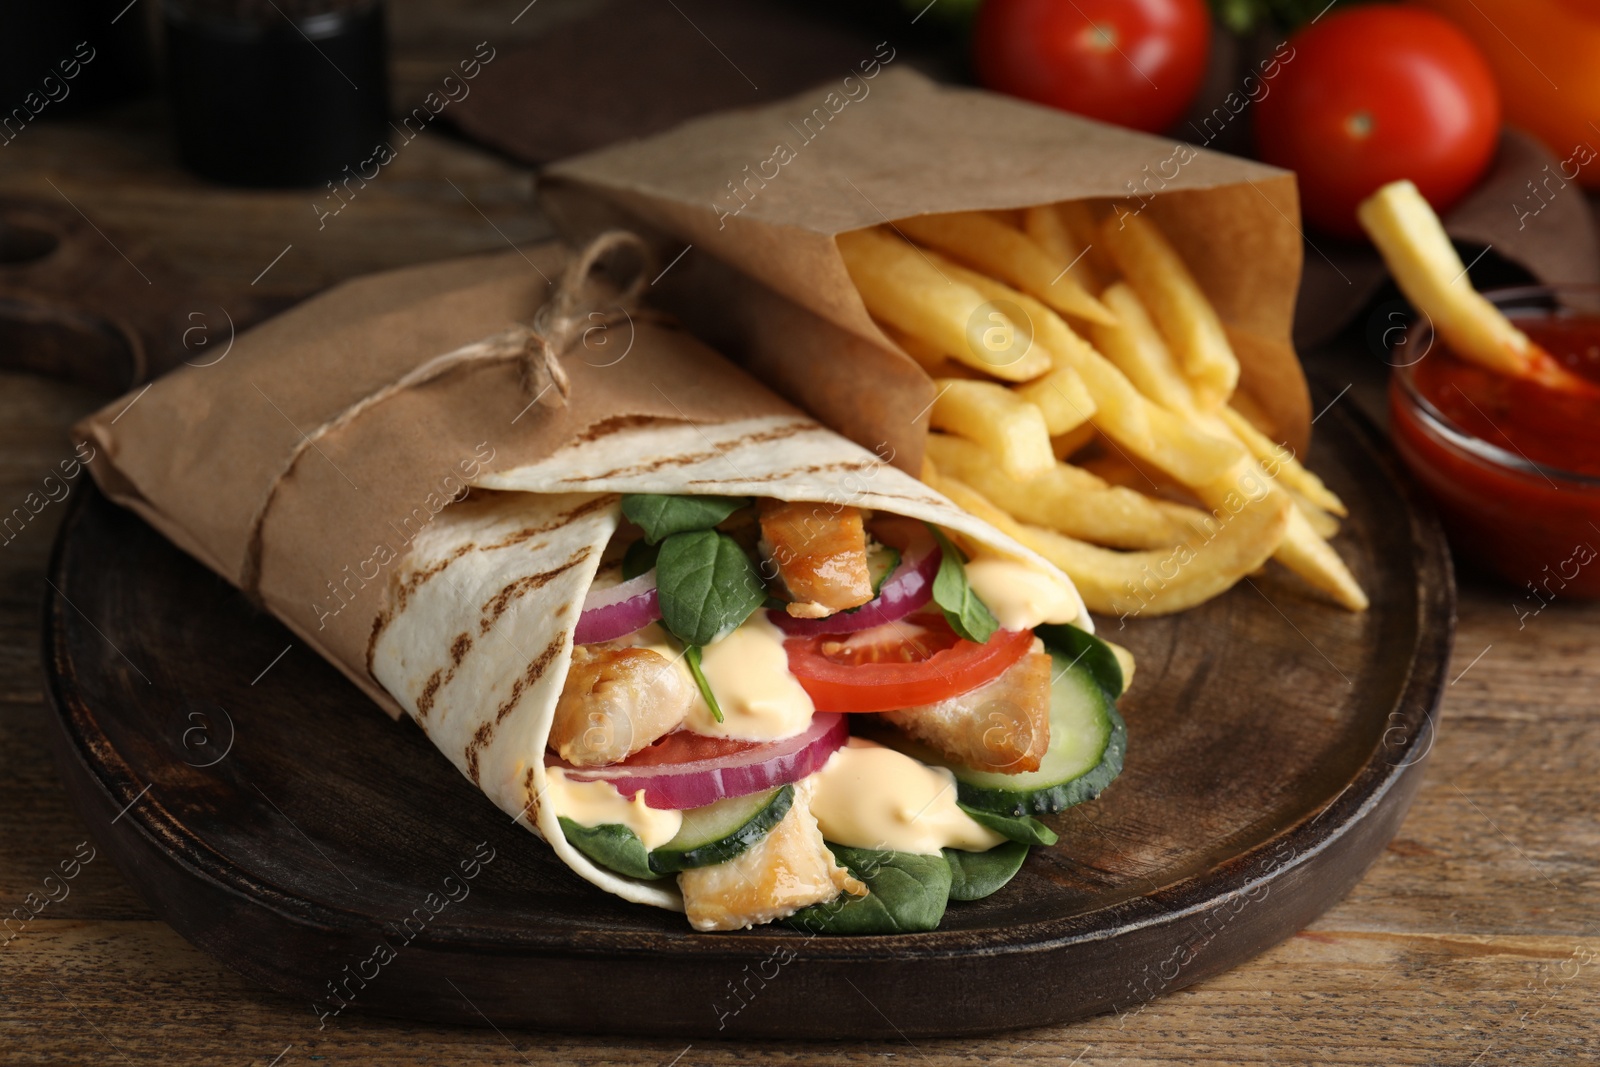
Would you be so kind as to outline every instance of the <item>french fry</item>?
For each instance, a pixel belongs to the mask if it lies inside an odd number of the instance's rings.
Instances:
[[[1182,414],[1197,414],[1192,388],[1181,372],[1171,352],[1138,296],[1126,282],[1119,281],[1107,287],[1102,294],[1102,299],[1118,318],[1116,325],[1091,325],[1090,336],[1095,346],[1146,396],[1169,410]]]
[[[1370,603],[1368,597],[1335,550],[1315,532],[1302,512],[1290,507],[1288,527],[1274,557],[1312,586],[1348,610],[1358,612],[1366,610]]]
[[[1122,451],[1116,450],[1081,461],[1076,464],[1110,484],[1127,487],[1147,494],[1166,493],[1186,494],[1184,487],[1163,472],[1137,464]]]
[[[1237,439],[1273,478],[1294,491],[1315,507],[1342,517],[1348,513],[1341,500],[1295,458],[1290,450],[1270,439],[1235,409],[1225,404],[1213,413],[1199,411],[1189,383],[1184,379],[1163,340],[1135,292],[1120,281],[1106,288],[1101,297],[1119,317],[1116,326],[1092,326],[1091,334],[1098,348],[1146,395],[1171,411],[1185,415],[1209,431]]]
[[[1330,541],[1339,534],[1340,520],[1317,506],[1301,494],[1286,486],[1282,486],[1283,491],[1289,496],[1318,537],[1325,541]]]
[[[1325,486],[1321,479],[1302,465],[1288,448],[1272,440],[1240,413],[1226,404],[1216,412],[1219,418],[1274,479],[1296,492],[1317,508],[1341,517],[1349,513],[1340,498]]]
[[[1032,324],[1036,347],[1041,347],[1061,366],[1067,366],[1080,374],[1097,406],[1092,421],[1097,429],[1123,447],[1189,485],[1208,483],[1229,473],[1246,455],[1237,442],[1204,432],[1151,402],[1110,362],[1074,332],[1059,315],[1031,296],[930,253],[943,271],[992,300],[1007,300],[1017,305]]]
[[[1321,594],[1354,611],[1369,603],[1349,569],[1325,539],[1337,534],[1345,505],[1284,446],[1272,441],[1248,416],[1249,397],[1232,398],[1240,369],[1221,322],[1172,246],[1151,221],[1127,212],[1096,225],[1097,207],[1082,201],[1028,209],[1020,214],[1026,236],[992,215],[975,213],[913,220],[909,225],[934,273],[991,304],[1009,303],[1005,313],[1049,360],[1049,373],[1008,388],[993,382],[952,380],[971,372],[938,374],[938,352],[914,335],[905,347],[931,370],[941,390],[930,424],[941,430],[928,439],[925,479],[965,507],[1054,562],[1073,578],[1091,611],[1120,614],[1166,614],[1202,603],[1275,558]],[[1012,255],[1018,236],[1057,262],[1089,251],[1068,272],[1116,318],[1085,323],[1088,341],[1033,289],[1037,283]],[[1053,456],[1065,460],[1100,439],[1104,450],[1080,465],[1042,462],[1041,424]]]
[[[1015,338],[1017,327],[973,288],[942,274],[923,252],[894,236],[875,229],[840,234],[836,239],[850,276],[871,315],[957,360],[1006,381],[1028,381],[1051,369],[1048,355],[1032,345],[1018,357],[994,358],[986,345],[986,335]]]
[[[1291,495],[1275,483],[1252,458],[1235,475],[1208,486],[1182,487],[1158,469],[1148,469],[1124,454],[1110,454],[1087,461],[1081,466],[1110,483],[1150,493],[1191,492],[1209,508],[1226,506],[1231,492],[1246,499],[1273,499],[1288,503],[1295,512],[1285,529],[1284,540],[1271,555],[1313,587],[1348,609],[1360,612],[1368,604],[1364,593],[1336,552],[1322,540],[1306,515],[1294,507]]]
[[[1233,500],[1269,500],[1281,503],[1287,508],[1288,518],[1280,544],[1276,546],[1272,556],[1314,588],[1348,610],[1364,611],[1369,603],[1364,592],[1338,554],[1317,534],[1304,514],[1294,505],[1292,500],[1252,459],[1243,477],[1223,480],[1195,489],[1202,503],[1215,511],[1229,508]]]
[[[1297,512],[1287,526],[1286,539],[1274,556],[1317,589],[1351,610],[1363,610],[1367,600],[1340,557],[1323,540],[1337,533],[1338,523],[1323,512],[1346,515],[1344,504],[1316,476],[1302,466],[1287,449],[1275,443],[1224,403],[1215,413],[1200,411],[1188,384],[1179,374],[1135,292],[1118,284],[1108,287],[1102,296],[1119,316],[1117,327],[1095,327],[1093,333],[1106,352],[1147,394],[1209,431],[1238,441],[1251,455],[1249,470],[1270,493],[1287,495]],[[1199,490],[1200,498],[1214,508],[1237,480],[1221,479],[1222,489]]]
[[[1566,369],[1516,327],[1498,308],[1475,290],[1440,220],[1412,182],[1404,180],[1387,184],[1358,206],[1358,219],[1378,249],[1404,295],[1431,322],[1438,335],[1460,356],[1502,374],[1530,378],[1552,388],[1593,395],[1596,386]]]
[[[1058,262],[1067,264],[1068,276],[1074,278],[1089,294],[1100,294],[1104,284],[1090,263],[1086,245],[1070,229],[1054,205],[1041,205],[1027,209],[1024,215],[1024,233]]]
[[[1185,610],[1215,597],[1261,566],[1272,554],[1284,533],[1292,507],[1281,497],[1250,502],[1211,530],[1193,533],[1188,540],[1174,547],[1128,552],[1102,548],[1033,524],[1018,522],[971,487],[937,470],[935,487],[963,508],[986,520],[1056,565],[1072,579],[1089,610],[1102,614],[1124,616],[1158,616]]]
[[[1044,416],[1047,428],[1052,438],[1068,433],[1088,423],[1097,410],[1096,403],[1079,373],[1069,366],[1059,366],[1034,381],[1016,386],[1013,391],[1020,397],[1038,407]]]
[[[1128,213],[1118,218],[1108,218],[1100,227],[1099,240],[1150,313],[1174,353],[1201,406],[1211,408],[1223,403],[1234,391],[1239,375],[1239,364],[1224,331],[1222,323],[1182,259],[1156,225],[1140,215]]]
[[[916,361],[930,377],[972,378],[981,380],[985,377],[975,370],[945,354],[924,340],[912,336],[885,323],[880,323],[880,327],[891,340]]]
[[[1053,468],[1056,463],[1043,416],[1037,407],[1017,397],[1012,391],[997,383],[957,379],[934,379],[939,392],[931,408],[930,423],[932,427],[967,437],[979,443],[991,453],[1007,477],[1025,481]]]
[[[1007,477],[999,470],[994,456],[977,444],[958,437],[936,434],[928,437],[926,455],[941,472],[968,485],[1019,520],[1039,524],[1086,541],[1117,548],[1138,549],[1166,547],[1181,543],[1205,514],[1195,509],[1183,509],[1191,514],[1179,516],[1162,509],[1154,500],[1132,490],[1111,486],[1087,471],[1062,463],[1024,483]]]
[[[1109,616],[1161,616],[1189,609],[1221,594],[1265,563],[1280,542],[1293,508],[1285,500],[1269,498],[1250,504],[1210,533],[1193,535],[1190,540],[1172,548],[1123,553],[1088,544],[1036,526],[1022,524],[1018,539],[1071,576],[1089,609]]]
[[[1079,200],[1060,202],[1052,205],[1056,215],[1077,244],[1087,251],[1083,261],[1099,279],[1110,279],[1116,277],[1117,269],[1104,247],[1098,245],[1099,216],[1104,213],[1103,203]]]
[[[931,247],[1027,292],[1061,312],[1096,322],[1114,322],[1113,315],[1068,272],[1069,260],[1059,261],[1022,232],[983,212],[965,212],[953,214],[920,216],[901,220],[895,227],[920,244]]]
[[[1067,460],[1085,448],[1097,438],[1098,434],[1091,422],[1085,424],[1075,429],[1051,438],[1052,449],[1058,460]]]

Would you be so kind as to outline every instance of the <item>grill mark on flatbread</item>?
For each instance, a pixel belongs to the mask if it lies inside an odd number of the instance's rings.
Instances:
[[[464,753],[469,775],[475,783],[479,783],[479,760],[481,752],[491,741],[496,728],[518,705],[525,690],[537,683],[564,647],[568,634],[564,631],[554,638],[539,655],[530,661],[523,674],[515,680],[508,696],[497,708],[494,719],[481,724],[468,744]]]
[[[740,476],[737,480],[741,482],[765,482],[781,480],[802,474],[813,474],[825,472],[844,472],[875,471],[881,465],[877,462],[867,461],[844,460],[825,464],[819,464],[790,468],[780,471],[754,476]],[[730,480],[725,478],[690,479],[686,484],[692,485],[725,483]]]
[[[539,796],[534,789],[534,779],[535,771],[533,766],[529,766],[524,779],[524,796],[528,799],[523,809],[523,813],[533,825],[538,825],[538,814]]]
[[[391,572],[387,602],[374,620],[365,651],[365,663],[368,674],[373,675],[376,645],[381,635],[396,615],[405,609],[411,594],[454,562],[477,548],[476,544],[468,543],[457,548],[447,557],[428,566],[411,572],[402,577],[400,571]]]
[[[516,546],[542,534],[554,531],[590,514],[608,507],[618,499],[617,494],[603,494],[561,514],[555,520],[535,526],[529,526],[508,535],[500,541],[482,546],[483,551],[493,551]]]
[[[386,606],[374,619],[365,654],[365,666],[369,676],[374,676],[375,666],[374,662],[376,645],[381,634],[391,620],[392,616],[390,607]]]
[[[473,645],[473,640],[469,633],[463,632],[456,637],[450,647],[451,664],[449,668],[436,670],[430,675],[417,701],[417,718],[419,722],[425,720],[433,706],[439,690],[451,682],[458,668]]]
[[[443,669],[437,669],[430,675],[417,699],[417,718],[419,722],[425,720],[431,710],[439,690],[449,679],[454,673],[453,669],[446,675]]]
[[[526,593],[539,589],[565,572],[587,560],[594,550],[591,546],[586,546],[570,557],[567,561],[555,568],[516,579],[505,586],[481,607],[482,617],[479,624],[479,634],[487,634],[505,611],[518,599]]]
[[[660,424],[669,424],[675,421],[648,415],[627,415],[608,418],[594,424],[574,439],[566,448],[599,440],[625,430],[649,427]]]
[[[394,588],[395,600],[393,607],[395,612],[403,611],[411,595],[434,577],[445,570],[449,565],[477,548],[472,542],[456,547],[447,557],[428,566],[411,572]]]
[[[660,457],[647,463],[631,465],[595,474],[587,474],[561,479],[565,483],[581,483],[619,477],[627,477],[658,472],[668,467],[684,467],[723,457],[730,451],[750,445],[780,441],[802,433],[823,431],[823,427],[810,421],[775,427],[771,429],[748,433],[707,451]]]
[[[472,740],[465,749],[465,757],[468,774],[474,784],[480,784],[479,760],[482,747],[486,745],[493,732],[494,724],[485,722],[477,729]]]

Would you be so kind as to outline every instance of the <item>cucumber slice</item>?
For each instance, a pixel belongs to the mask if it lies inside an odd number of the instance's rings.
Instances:
[[[744,796],[729,797],[706,806],[684,811],[682,827],[672,840],[649,854],[649,868],[659,874],[668,874],[724,862],[740,854],[762,839],[789,811],[793,801],[793,785],[784,785],[773,790]]]
[[[867,547],[867,561],[874,598],[880,593],[883,585],[898,567],[901,560],[901,554],[898,549],[872,540]]]
[[[1046,624],[1035,627],[1035,633],[1053,653],[1063,654],[1071,661],[1085,667],[1114,700],[1125,692],[1127,677],[1117,654],[1109,644],[1097,637],[1070,624]]]
[[[1051,652],[1055,677],[1051,690],[1050,745],[1037,771],[1010,774],[976,770],[956,764],[947,764],[957,777],[959,802],[976,809],[1009,816],[1049,815],[1094,798],[1121,772],[1126,745],[1126,727],[1109,694],[1092,671],[1058,652]]]

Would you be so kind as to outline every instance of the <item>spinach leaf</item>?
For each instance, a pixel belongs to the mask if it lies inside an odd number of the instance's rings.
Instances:
[[[730,633],[766,602],[766,591],[752,561],[732,538],[711,530],[675,533],[662,541],[656,564],[659,601],[665,628],[686,645],[706,645]]]
[[[623,557],[621,567],[623,580],[626,581],[645,573],[655,567],[659,548],[644,539],[639,539],[630,544]]]
[[[1005,885],[1016,874],[1029,852],[1028,844],[1011,841],[984,852],[970,852],[945,848],[944,855],[952,871],[951,899],[961,901],[978,900],[990,895]]]
[[[646,542],[655,544],[676,533],[711,529],[741,508],[749,505],[752,499],[745,497],[665,495],[661,494],[624,494],[621,504],[624,515],[643,529]]]
[[[929,528],[940,545],[942,557],[932,588],[932,597],[956,633],[963,638],[981,644],[987,641],[999,627],[998,621],[973,591],[966,576],[964,558],[961,552],[943,532],[930,525]]]
[[[1113,701],[1122,695],[1125,685],[1122,670],[1114,652],[1103,640],[1071,624],[1046,624],[1035,627],[1034,633],[1055,653],[1065,657],[1068,663],[1076,663],[1084,667]]]
[[[716,722],[720,723],[724,721],[723,714],[708,681],[703,672],[701,663],[702,653],[701,647],[696,645],[687,645],[684,651],[684,658],[697,685]]]
[[[1013,842],[1031,845],[1051,846],[1058,842],[1058,835],[1041,821],[1030,816],[1011,816],[981,810],[962,804],[957,805],[975,821],[988,829],[1001,834]]]
[[[651,870],[648,860],[648,851],[639,837],[630,829],[619,824],[606,824],[592,827],[581,825],[566,817],[559,817],[560,826],[568,841],[599,865],[620,874],[641,879],[656,879],[662,876]]]
[[[848,848],[829,844],[837,861],[868,886],[870,893],[863,897],[844,895],[829,902],[808,907],[784,920],[788,925],[812,933],[863,934],[929,931],[937,928],[947,907],[952,881],[951,867],[945,856]]]

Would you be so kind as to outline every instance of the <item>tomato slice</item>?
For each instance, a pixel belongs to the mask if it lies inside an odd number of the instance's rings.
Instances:
[[[959,638],[942,617],[917,616],[848,635],[793,637],[785,641],[789,667],[820,711],[847,712],[881,712],[931,703],[965,693],[996,678],[1025,655],[1032,645],[1033,631],[996,631],[984,645]]]

